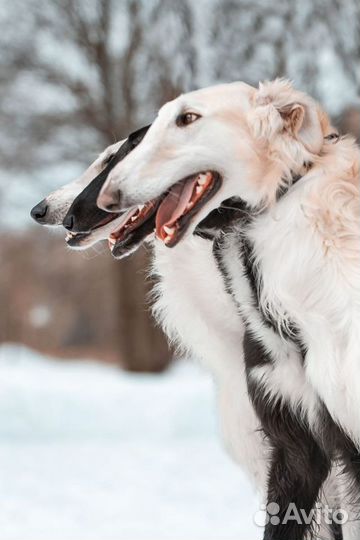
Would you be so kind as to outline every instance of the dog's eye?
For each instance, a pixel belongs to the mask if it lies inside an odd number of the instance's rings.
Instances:
[[[104,166],[102,167],[106,167],[110,162],[114,156],[116,154],[111,154],[105,158],[102,165]]]
[[[179,127],[185,127],[202,117],[198,114],[190,112],[186,112],[188,113],[183,113],[179,115],[176,119],[176,125]]]

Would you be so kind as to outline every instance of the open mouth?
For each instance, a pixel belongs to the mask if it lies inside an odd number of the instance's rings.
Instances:
[[[133,245],[141,243],[145,238],[153,232],[155,224],[155,214],[160,202],[156,200],[148,202],[144,205],[139,205],[129,210],[120,226],[111,233],[108,239],[109,247],[115,257],[119,258],[126,254]]]
[[[68,246],[72,247],[76,247],[77,246],[86,238],[91,234],[89,233],[76,233],[68,232],[65,237],[65,240]]]
[[[113,213],[109,214],[94,227],[90,231],[86,232],[70,232],[72,231],[67,232],[65,239],[66,242],[69,247],[77,247],[96,230],[101,228],[118,218],[121,214]]]
[[[193,218],[199,211],[221,187],[222,181],[220,174],[214,171],[206,171],[189,176],[177,183],[166,193],[158,198],[131,209],[118,229],[112,232],[109,238],[109,246],[114,256],[118,256],[118,252],[122,253],[126,244],[127,240],[136,236],[137,241],[155,231],[156,236],[168,247],[172,247],[176,245],[185,233]]]

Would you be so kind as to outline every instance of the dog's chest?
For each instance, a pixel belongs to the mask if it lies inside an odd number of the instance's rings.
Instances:
[[[261,304],[261,285],[264,281],[253,269],[253,274],[247,263],[246,258],[253,256],[244,247],[244,240],[240,231],[234,231],[224,236],[220,243],[215,247],[215,254],[224,280],[247,330],[246,342],[251,343],[251,347],[245,347],[245,362],[249,381],[257,388],[257,392],[264,393],[268,402],[280,400],[285,400],[295,412],[302,411],[307,417],[310,424],[314,424],[318,418],[319,406],[319,400],[317,394],[307,380],[304,368],[302,354],[297,343],[279,333],[276,318],[268,318],[268,314],[263,311]],[[258,280],[254,282],[254,275],[258,276]]]
[[[183,348],[206,364],[215,373],[221,375],[231,369],[240,369],[243,333],[242,323],[232,299],[226,292],[222,278],[212,253],[212,242],[195,236],[180,243],[174,248],[168,248],[158,241],[155,246],[154,270],[159,279],[157,287],[157,300],[154,308],[155,314],[168,336]]]

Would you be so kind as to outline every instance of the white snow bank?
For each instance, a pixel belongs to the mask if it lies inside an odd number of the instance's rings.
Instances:
[[[218,439],[213,391],[211,380],[190,363],[180,363],[164,375],[128,375],[115,368],[82,361],[53,361],[21,347],[8,345],[0,348],[0,540],[254,540],[261,537],[261,532],[252,522],[258,506],[256,498],[240,470],[228,458]]]

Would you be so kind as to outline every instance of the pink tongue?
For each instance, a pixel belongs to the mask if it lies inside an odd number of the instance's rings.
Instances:
[[[175,185],[160,205],[157,211],[156,218],[156,233],[159,238],[162,239],[168,235],[163,230],[164,225],[170,227],[180,218],[185,211],[187,205],[191,199],[192,194],[197,181],[197,175],[183,183]]]

